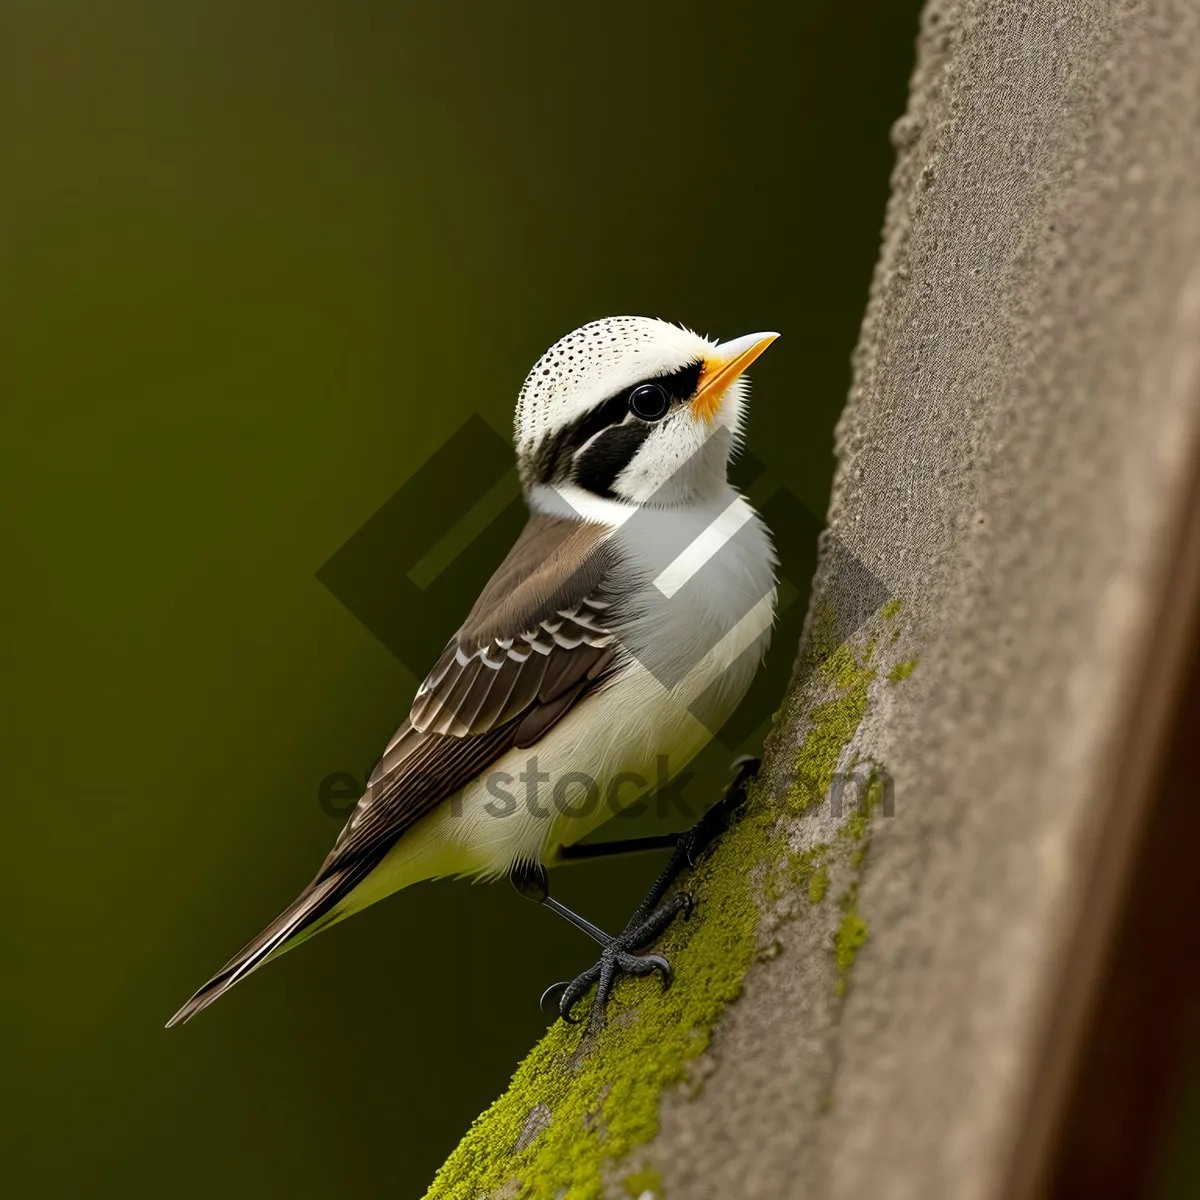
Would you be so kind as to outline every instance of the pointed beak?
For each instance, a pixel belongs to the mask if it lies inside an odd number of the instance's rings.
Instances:
[[[713,348],[705,359],[696,391],[689,403],[694,419],[711,423],[720,406],[722,398],[731,383],[739,377],[780,334],[773,332],[751,334],[723,343]]]

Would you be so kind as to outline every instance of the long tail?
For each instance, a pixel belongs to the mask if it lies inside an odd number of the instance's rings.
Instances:
[[[216,975],[199,989],[167,1023],[167,1028],[183,1023],[208,1006],[331,911],[361,880],[363,872],[350,868],[314,882],[261,933],[228,962]]]

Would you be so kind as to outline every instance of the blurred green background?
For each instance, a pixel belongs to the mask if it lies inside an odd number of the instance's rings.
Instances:
[[[589,318],[620,313],[661,315],[723,338],[767,327],[785,335],[756,368],[749,446],[778,484],[820,514],[832,474],[831,441],[878,242],[891,160],[887,129],[904,107],[917,3],[523,4],[18,2],[6,9],[5,428],[5,747],[12,957],[9,1087],[18,1104],[5,1163],[28,1195],[415,1196],[545,1025],[535,1003],[542,988],[587,966],[590,947],[570,929],[501,886],[425,885],[391,899],[266,969],[183,1030],[163,1031],[165,1018],[308,881],[340,827],[317,801],[321,781],[335,771],[362,777],[405,712],[417,680],[316,580],[315,573],[473,413],[506,434],[523,374],[548,344]],[[662,860],[650,857],[564,871],[556,891],[602,925],[620,925]],[[447,637],[474,597],[465,593],[437,637]],[[705,768],[714,790],[729,754],[723,747]],[[784,674],[795,646],[782,640],[772,658]]]

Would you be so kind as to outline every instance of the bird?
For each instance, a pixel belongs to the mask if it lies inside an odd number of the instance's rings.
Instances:
[[[516,466],[529,513],[527,524],[423,682],[321,868],[299,897],[179,1008],[167,1027],[184,1023],[267,962],[357,911],[419,881],[449,876],[488,881],[509,877],[522,894],[557,911],[602,946],[601,962],[568,984],[555,984],[563,1017],[594,983],[593,1023],[599,1023],[615,976],[659,971],[669,983],[670,963],[644,950],[679,913],[690,914],[690,896],[659,904],[668,884],[720,824],[711,814],[680,842],[667,871],[621,935],[610,936],[551,897],[546,870],[603,843],[579,844],[595,828],[684,767],[733,713],[768,648],[776,608],[776,553],[766,523],[728,479],[728,467],[742,445],[749,395],[745,371],[779,335],[770,331],[718,342],[661,319],[625,315],[590,322],[561,338],[536,362],[519,392],[514,419]]]

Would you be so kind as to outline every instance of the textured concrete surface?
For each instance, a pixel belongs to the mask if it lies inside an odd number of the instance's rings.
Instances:
[[[1080,973],[1080,945],[1095,932],[1092,879],[1102,843],[1137,804],[1131,730],[1146,741],[1145,714],[1171,678],[1171,657],[1152,659],[1170,605],[1163,580],[1177,552],[1200,427],[1200,2],[934,3],[925,14],[908,112],[894,127],[898,160],[879,264],[857,354],[852,396],[839,430],[840,465],[818,590],[846,626],[877,603],[877,581],[903,602],[890,662],[920,654],[913,677],[899,685],[878,674],[852,752],[884,765],[895,780],[895,816],[875,818],[856,899],[868,931],[843,1000],[836,994],[828,919],[802,914],[771,929],[773,956],[754,967],[697,1072],[704,1086],[663,1097],[661,1134],[647,1150],[671,1197],[954,1198],[1022,1195],[1038,1156],[1038,1127],[1053,1115],[1056,1058]],[[785,790],[792,747],[781,736],[770,754],[773,787]]]

